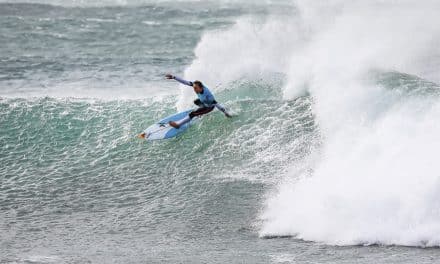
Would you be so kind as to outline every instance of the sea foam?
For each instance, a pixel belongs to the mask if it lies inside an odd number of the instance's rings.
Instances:
[[[440,102],[436,96],[410,96],[399,89],[390,89],[386,84],[377,82],[372,78],[371,71],[389,71],[413,74],[436,81],[431,67],[438,64],[440,29],[435,13],[439,11],[439,5],[429,0],[415,4],[405,0],[398,4],[387,4],[380,1],[357,2],[335,1],[317,6],[306,1],[298,1],[303,21],[309,32],[309,37],[300,50],[294,53],[284,92],[286,98],[293,98],[305,88],[314,99],[314,109],[323,139],[318,161],[312,165],[313,173],[308,177],[295,174],[287,176],[268,200],[262,214],[263,224],[260,231],[260,236],[289,235],[304,239],[340,245],[355,244],[392,244],[416,246],[440,246],[439,175],[440,166],[437,160],[440,143],[440,127],[437,121],[440,117]],[[427,64],[427,58],[437,62]],[[291,178],[302,178],[292,183]]]
[[[440,25],[438,21],[439,4],[434,1],[387,3],[380,1],[349,1],[337,0],[324,3],[317,1],[295,1],[289,15],[268,15],[263,22],[241,17],[232,28],[205,33],[195,50],[196,58],[185,72],[185,77],[192,79],[201,76],[210,83],[229,82],[248,76],[257,79],[267,72],[284,74],[287,79],[283,91],[284,99],[289,100],[308,93],[313,99],[313,110],[320,133],[320,147],[313,155],[309,170],[294,169],[305,165],[300,162],[291,164],[292,169],[269,195],[261,214],[260,237],[292,235],[303,239],[341,245],[358,244],[392,244],[418,246],[440,246],[440,217],[439,202],[440,184],[438,156],[440,128],[437,121],[440,117],[440,102],[435,94],[409,95],[405,90],[406,80],[400,79],[401,73],[413,76],[411,83],[417,82],[418,76],[433,81],[439,81],[438,73],[440,62]],[[374,73],[396,73],[393,78],[402,84],[396,88],[379,81]],[[183,90],[177,107],[182,108],[189,102],[190,90]],[[420,82],[418,89],[423,90],[424,83]]]

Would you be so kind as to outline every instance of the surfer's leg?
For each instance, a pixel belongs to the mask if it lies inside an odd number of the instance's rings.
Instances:
[[[174,121],[170,121],[169,124],[171,126],[178,129],[181,126],[189,122],[192,119],[188,116],[186,116],[186,117],[176,122]]]
[[[169,124],[171,126],[178,129],[181,126],[187,123],[193,118],[196,116],[198,116],[209,113],[210,112],[214,109],[214,106],[210,107],[201,107],[194,111],[190,112],[188,116],[177,122],[174,121],[170,121]]]
[[[171,121],[170,120],[169,125],[177,129],[180,127],[175,121]]]
[[[212,107],[201,107],[194,111],[190,112],[189,116],[192,120],[193,117],[202,115],[206,114],[210,112],[214,109],[214,106],[210,106]]]

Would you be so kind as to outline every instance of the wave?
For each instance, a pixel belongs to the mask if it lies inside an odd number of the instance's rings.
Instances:
[[[260,231],[260,236],[292,235],[302,239],[340,245],[365,244],[392,244],[412,246],[438,246],[440,242],[438,202],[439,182],[436,152],[440,146],[438,138],[440,128],[436,121],[440,116],[440,102],[437,95],[439,86],[416,78],[404,79],[405,73],[421,76],[429,80],[437,80],[431,67],[438,64],[440,29],[435,15],[438,5],[430,1],[415,4],[409,1],[394,5],[376,1],[347,3],[343,0],[320,5],[299,1],[304,26],[308,28],[307,39],[293,55],[284,94],[286,98],[294,97],[306,89],[313,98],[313,108],[323,139],[318,158],[311,166],[311,175],[290,174],[268,201],[262,215],[264,222]],[[371,72],[376,70],[388,72],[402,72],[393,76],[399,88],[391,90],[387,83],[375,81]],[[402,91],[414,83],[423,93],[412,96]],[[437,92],[428,96],[422,96],[430,89]],[[426,64],[427,58],[438,62],[433,64]],[[299,180],[292,182],[291,177]]]
[[[281,79],[285,72],[288,64],[288,58],[295,43],[295,37],[291,38],[298,35],[296,30],[288,24],[293,23],[294,19],[285,20],[285,16],[278,17],[272,16],[265,18],[252,17],[251,16],[239,18],[232,27],[225,29],[221,29],[210,31],[204,34],[195,49],[195,60],[185,69],[184,74],[187,79],[195,79],[203,75],[203,82],[213,85],[216,90],[221,90],[227,88],[229,84],[242,79],[265,83],[276,83],[276,78]],[[187,89],[183,89],[176,108],[181,109],[187,107],[188,98],[193,94]],[[255,89],[252,93],[259,93]],[[280,31],[285,32],[280,36]]]
[[[58,159],[52,161],[51,168],[41,167],[56,175],[62,167],[73,169],[83,161],[90,170],[97,170],[105,173],[108,169],[99,165],[101,160],[110,154],[120,156],[115,166],[123,165],[134,169],[137,162],[132,160],[134,152],[139,154],[142,148],[147,148],[149,154],[145,158],[152,162],[162,156],[168,158],[162,161],[173,160],[178,168],[187,167],[189,163],[204,164],[210,168],[209,175],[222,178],[242,178],[273,183],[275,178],[269,177],[273,172],[285,170],[288,160],[298,159],[299,153],[309,151],[306,138],[314,135],[314,125],[310,110],[310,98],[304,97],[297,100],[285,102],[262,91],[260,97],[250,98],[246,96],[249,86],[265,91],[265,87],[253,84],[239,83],[232,89],[217,93],[217,98],[241,117],[228,119],[218,112],[207,115],[202,121],[182,136],[171,140],[154,143],[142,142],[136,139],[136,135],[156,121],[175,112],[174,104],[176,100],[175,96],[167,95],[140,100],[116,100],[38,97],[32,98],[0,98],[0,123],[9,129],[0,132],[0,141],[5,147],[2,151],[2,163],[12,165],[8,168],[23,167],[35,168],[35,162],[46,157],[52,160],[52,155],[63,155]],[[19,158],[20,153],[35,153],[27,161]],[[146,170],[153,170],[165,165],[155,164],[144,165]],[[191,171],[196,175],[205,175],[195,167]],[[240,149],[240,159],[235,159],[238,149]],[[6,174],[13,173],[16,169],[7,169]],[[298,144],[299,138],[303,138],[303,144]],[[70,160],[73,165],[65,164],[66,160]],[[15,144],[7,143],[14,138]],[[256,110],[254,105],[260,105]]]
[[[269,196],[261,215],[260,237],[295,236],[302,239],[340,245],[365,244],[392,244],[414,246],[440,246],[440,217],[438,200],[439,184],[437,156],[440,128],[436,122],[440,117],[439,87],[436,83],[440,64],[440,27],[437,22],[438,4],[434,1],[401,1],[398,5],[377,1],[347,1],[339,0],[326,3],[295,0],[296,8],[258,21],[252,18],[240,18],[232,28],[205,33],[195,50],[196,58],[184,73],[187,78],[202,76],[211,83],[221,82],[216,89],[220,90],[239,79],[262,80],[273,74],[284,75],[283,98],[287,100],[310,94],[312,109],[319,132],[308,144],[318,146],[309,156],[291,163],[290,171]],[[190,93],[183,92],[178,103],[178,108],[184,108]]]
[[[97,100],[92,102],[50,98],[0,99],[2,127],[8,127],[2,134],[2,163],[10,165],[9,178],[23,166],[38,170],[40,160],[54,161],[45,165],[55,174],[63,172],[66,164],[83,165],[97,174],[106,174],[109,169],[121,174],[129,167],[156,172],[165,167],[174,173],[166,181],[178,176],[182,186],[199,177],[241,178],[265,182],[273,186],[262,209],[259,233],[261,237],[295,236],[302,239],[340,245],[367,244],[392,244],[414,246],[440,246],[439,166],[437,161],[440,109],[438,78],[440,63],[440,29],[437,20],[439,5],[434,1],[401,1],[398,5],[377,1],[331,1],[327,3],[297,0],[295,4],[261,17],[248,16],[239,18],[233,26],[205,32],[194,51],[196,57],[184,72],[184,78],[200,79],[215,91],[218,99],[240,115],[238,119],[226,120],[219,114],[210,114],[179,139],[147,145],[133,143],[134,136],[152,122],[175,111],[174,104],[181,110],[188,107],[194,95],[190,89],[184,88],[178,100],[168,94],[159,100]],[[178,173],[172,170],[164,156],[174,161],[173,167],[190,169]],[[38,154],[23,160],[20,155],[36,150]],[[192,166],[194,162],[211,170],[205,173]],[[147,146],[150,157],[137,156]],[[7,144],[18,135],[17,145]],[[74,174],[76,170],[69,167],[67,174]]]

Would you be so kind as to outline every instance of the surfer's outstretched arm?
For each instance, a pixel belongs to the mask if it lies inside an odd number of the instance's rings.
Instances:
[[[232,117],[222,105],[218,103],[216,103],[215,106],[217,109],[224,113],[226,117]]]
[[[177,81],[182,84],[189,86],[193,86],[193,82],[188,81],[181,78],[180,77],[169,74],[168,73],[165,77],[168,79],[173,79]]]

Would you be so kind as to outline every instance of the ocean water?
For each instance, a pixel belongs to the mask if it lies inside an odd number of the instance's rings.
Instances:
[[[440,263],[440,166],[438,160],[440,145],[440,4],[436,1],[262,1],[182,1],[112,0],[90,1],[38,0],[16,2],[0,0],[0,263]],[[236,117],[227,120],[218,110],[209,114],[177,139],[147,143],[136,138],[137,134],[162,117],[190,107],[195,96],[192,89],[163,78],[166,72],[203,81]]]

